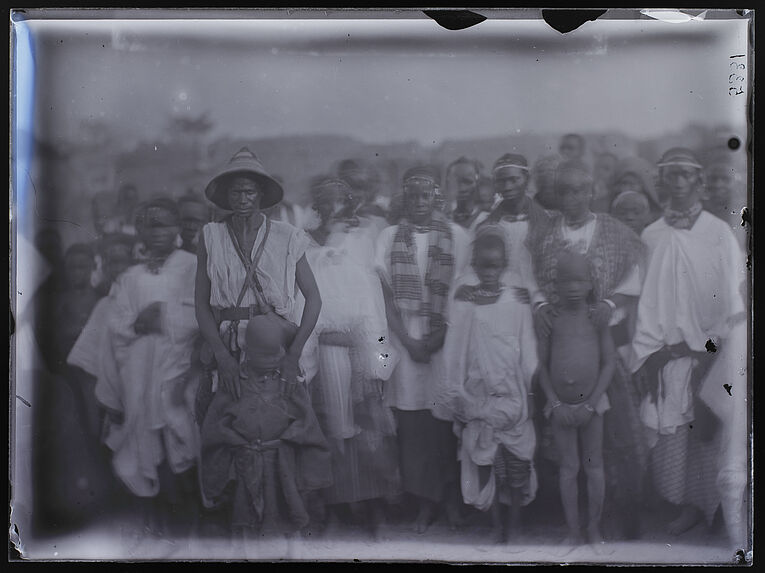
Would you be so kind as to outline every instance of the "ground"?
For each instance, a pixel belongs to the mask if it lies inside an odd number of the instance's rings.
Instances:
[[[289,538],[258,539],[239,546],[227,536],[195,533],[178,539],[160,538],[146,534],[137,513],[128,502],[112,514],[105,512],[76,531],[51,535],[33,540],[21,533],[23,556],[33,560],[195,560],[208,561],[231,560],[293,560],[310,561],[321,560],[477,562],[522,563],[634,563],[658,564],[679,563],[704,564],[732,564],[735,559],[735,550],[730,547],[719,516],[711,526],[700,524],[682,535],[671,537],[665,530],[667,518],[671,516],[669,508],[656,506],[642,518],[640,540],[616,540],[606,531],[606,542],[597,546],[585,545],[575,547],[560,545],[565,531],[558,507],[549,501],[546,506],[539,503],[525,508],[523,532],[519,538],[502,545],[491,544],[487,516],[467,507],[463,512],[464,523],[456,530],[450,528],[443,517],[439,517],[423,535],[412,532],[405,503],[389,509],[387,522],[381,526],[375,541],[365,529],[346,520],[332,519],[322,535],[297,534]]]

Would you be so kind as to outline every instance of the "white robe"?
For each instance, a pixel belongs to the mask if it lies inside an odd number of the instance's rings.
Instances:
[[[113,467],[120,478],[135,495],[146,497],[157,495],[159,488],[157,468],[166,458],[172,471],[178,473],[191,468],[198,458],[199,440],[193,413],[195,390],[190,383],[180,389],[176,385],[185,383],[185,376],[191,365],[191,354],[198,331],[194,305],[194,279],[196,268],[196,256],[177,249],[168,258],[158,274],[151,273],[144,264],[132,266],[116,280],[110,293],[111,305],[105,336],[107,340],[100,364],[95,396],[105,407],[123,414],[125,420],[121,425],[113,424],[108,427],[105,443],[113,452]],[[138,314],[152,302],[160,302],[163,333],[137,336],[133,327]],[[179,402],[176,392],[183,395]]]
[[[528,396],[532,379],[538,364],[536,341],[530,307],[517,301],[511,290],[505,289],[496,303],[484,305],[463,301],[453,301],[450,311],[451,322],[444,348],[446,381],[437,399],[439,406],[452,412],[460,442],[461,478],[464,502],[484,510],[489,508],[495,496],[495,479],[493,473],[484,488],[479,487],[478,466],[492,465],[500,444],[518,458],[532,462],[536,443],[535,431],[528,405]],[[536,477],[532,463],[529,487],[523,494],[523,505],[533,500],[536,490]]]
[[[666,346],[685,342],[692,351],[705,352],[708,339],[724,345],[730,331],[729,318],[745,309],[738,287],[747,275],[743,254],[727,224],[703,210],[691,229],[674,229],[661,218],[643,230],[642,238],[648,248],[649,256],[638,312],[636,331],[632,344],[631,371],[636,372],[649,356]],[[686,357],[668,361],[659,374],[665,395],[655,403],[650,395],[645,398],[641,407],[641,418],[650,431],[660,434],[673,434],[677,427],[694,420],[693,399],[690,382],[694,359]]]

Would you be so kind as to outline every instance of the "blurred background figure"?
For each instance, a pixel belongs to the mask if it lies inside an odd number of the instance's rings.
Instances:
[[[120,232],[132,235],[136,235],[135,220],[135,213],[140,201],[138,190],[134,184],[130,183],[125,183],[119,189],[117,193],[116,210],[114,222],[117,229],[108,229],[108,232]]]
[[[55,228],[49,227],[45,227],[36,233],[34,240],[34,245],[37,250],[42,256],[48,265],[48,274],[46,279],[39,285],[38,291],[50,293],[61,287],[65,282],[65,276],[64,261],[61,235]]]
[[[612,205],[617,196],[628,191],[638,193],[644,196],[648,204],[649,211],[646,225],[658,219],[662,214],[664,206],[659,196],[656,186],[656,169],[651,163],[638,156],[629,156],[620,160],[614,174],[610,197]]]
[[[466,229],[472,230],[485,219],[488,213],[479,207],[479,183],[482,166],[479,161],[462,156],[447,166],[445,177],[446,197],[446,212],[451,213],[452,220]]]
[[[263,213],[270,218],[276,220],[288,223],[301,229],[306,222],[306,215],[303,209],[300,205],[289,200],[285,197],[277,204],[267,209],[263,209]],[[284,183],[283,178],[278,175],[272,175],[274,180],[284,187]]]
[[[619,160],[615,154],[609,152],[605,152],[597,155],[595,160],[593,174],[594,178],[593,197],[593,202],[591,208],[592,212],[608,212],[611,202],[611,188]]]
[[[746,236],[741,225],[741,210],[747,203],[746,182],[742,176],[745,171],[745,163],[726,148],[712,150],[706,154],[704,171],[706,187],[702,200],[704,209],[728,223],[742,246]]]
[[[116,202],[114,197],[109,193],[105,191],[95,193],[91,200],[91,212],[93,228],[98,238],[109,232],[114,232],[111,229],[113,226],[111,222],[114,216],[116,209]]]
[[[481,175],[479,179],[478,204],[481,210],[484,211],[490,212],[494,206],[497,199],[495,191],[492,177],[485,175]]]
[[[98,423],[89,415],[93,412],[88,406],[89,386],[81,369],[67,364],[67,356],[84,327],[99,297],[90,282],[95,263],[93,250],[88,244],[76,243],[68,248],[64,256],[64,281],[56,289],[38,293],[35,303],[35,334],[45,370],[35,381],[35,408],[33,426],[33,478],[36,497],[34,518],[35,528],[41,532],[70,530],[81,526],[96,514],[104,510],[110,483],[108,465],[98,446]]]
[[[650,211],[648,201],[645,195],[639,192],[628,190],[617,195],[612,204],[610,214],[633,230],[639,236],[645,227],[649,223]]]
[[[360,203],[356,212],[359,217],[363,217],[369,221],[378,233],[388,225],[387,218],[387,202],[380,192],[380,176],[377,170],[367,162],[357,159],[347,159],[340,162],[337,168],[337,175],[351,187],[354,195],[359,197]]]
[[[534,164],[532,170],[532,181],[535,187],[534,200],[545,209],[549,211],[557,209],[555,194],[555,176],[558,165],[561,161],[561,157],[556,154],[541,156]]]
[[[100,260],[101,271],[99,279],[100,279],[95,288],[99,296],[103,297],[108,295],[112,284],[121,273],[133,264],[133,253],[136,241],[135,237],[125,234],[116,233],[104,236],[98,245],[98,254],[96,255]]]
[[[563,135],[560,141],[559,148],[558,150],[563,159],[568,161],[573,160],[584,160],[586,149],[585,139],[579,134],[572,133]]]
[[[181,197],[178,201],[178,205],[180,216],[181,233],[180,234],[182,242],[181,248],[189,253],[196,254],[199,234],[202,227],[211,220],[212,214],[210,209],[207,203],[193,195],[188,194]]]

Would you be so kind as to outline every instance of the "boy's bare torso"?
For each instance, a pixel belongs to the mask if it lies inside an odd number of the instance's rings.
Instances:
[[[593,391],[597,383],[600,366],[600,349],[598,333],[585,308],[573,312],[562,308],[554,319],[550,336],[550,358],[549,369],[552,386],[559,399],[565,403],[578,403],[587,399]]]

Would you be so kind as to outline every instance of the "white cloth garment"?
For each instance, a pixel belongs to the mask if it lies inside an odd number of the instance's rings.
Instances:
[[[462,469],[462,489],[465,502],[486,510],[493,500],[494,474],[483,489],[476,478],[479,466],[493,465],[498,447],[502,445],[517,458],[530,461],[532,475],[528,489],[523,494],[523,505],[533,500],[536,489],[536,478],[532,463],[536,439],[528,398],[531,382],[538,364],[536,341],[530,307],[517,301],[510,289],[505,289],[495,304],[479,305],[465,301],[453,301],[450,311],[451,323],[444,346],[445,368],[445,381],[436,399],[439,408],[443,408],[442,417],[454,420],[456,432],[460,437],[460,458]]]
[[[692,351],[704,352],[708,339],[724,345],[730,331],[729,318],[745,310],[738,286],[747,277],[743,255],[728,225],[703,210],[691,229],[674,229],[661,218],[644,230],[642,238],[648,248],[649,256],[643,289],[639,303],[636,331],[632,344],[630,370],[635,373],[649,356],[666,346],[685,342]],[[641,416],[645,424],[661,433],[673,433],[678,426],[693,419],[690,380],[691,358],[670,361],[662,370],[661,379],[667,395],[656,404],[647,395],[641,408]]]
[[[423,410],[432,408],[436,382],[443,376],[442,351],[435,353],[428,364],[423,364],[414,362],[395,334],[391,333],[392,344],[399,354],[400,360],[393,373],[386,397],[387,404],[402,410]],[[398,226],[389,226],[378,235],[375,262],[376,269],[384,281],[391,285],[391,249]],[[467,232],[455,223],[449,223],[453,234],[454,256],[454,269],[453,290],[465,271],[469,258],[470,240]],[[420,339],[424,337],[428,327],[428,319],[415,313],[402,311],[402,320],[409,336],[415,339]],[[414,233],[413,234],[416,247],[416,260],[423,285],[428,263],[428,233]]]
[[[398,353],[391,343],[387,326],[382,286],[374,267],[374,245],[371,238],[377,233],[373,228],[362,226],[347,229],[342,223],[329,235],[324,246],[312,241],[306,255],[315,277],[322,299],[322,308],[312,337],[317,338],[324,332],[338,332],[351,335],[355,345],[353,349],[354,363],[358,370],[356,374],[367,380],[389,380],[398,362]],[[361,384],[360,380],[352,380],[348,359],[349,349],[315,344],[310,348],[318,353],[319,368],[323,377],[321,389],[328,412],[332,414],[327,421],[330,437],[348,439],[360,431],[353,425],[352,384]]]
[[[166,458],[172,471],[179,473],[193,466],[198,456],[199,440],[196,424],[193,418],[193,403],[195,388],[184,386],[191,363],[192,350],[198,331],[194,306],[194,278],[196,270],[196,257],[182,250],[176,250],[170,255],[157,274],[150,272],[144,264],[135,265],[122,274],[113,285],[110,295],[111,302],[105,335],[104,353],[99,364],[95,396],[107,408],[123,414],[124,423],[110,425],[104,442],[113,452],[113,465],[116,473],[135,495],[151,497],[159,491],[157,468]],[[137,336],[133,325],[140,312],[153,302],[161,303],[162,333]]]

